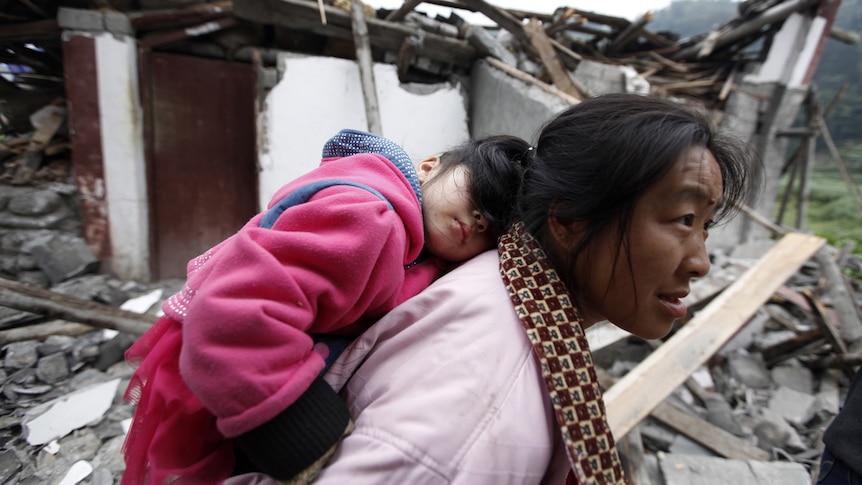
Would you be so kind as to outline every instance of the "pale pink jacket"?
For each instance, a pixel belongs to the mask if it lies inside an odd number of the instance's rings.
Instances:
[[[569,466],[539,367],[501,279],[496,250],[488,251],[466,262],[388,314],[353,343],[332,366],[325,379],[343,394],[355,422],[355,431],[345,439],[314,485],[429,484],[499,485],[504,484],[564,484]],[[265,478],[233,477],[227,484],[268,483]]]

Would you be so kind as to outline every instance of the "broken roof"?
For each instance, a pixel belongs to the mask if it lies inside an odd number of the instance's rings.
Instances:
[[[375,61],[397,64],[402,81],[436,82],[455,72],[466,72],[476,58],[486,58],[517,75],[524,74],[553,86],[562,96],[577,99],[590,95],[590,88],[577,82],[568,74],[584,61],[630,67],[647,81],[653,94],[695,99],[712,109],[721,109],[731,87],[732,73],[742,70],[746,62],[763,58],[765,46],[789,15],[820,6],[820,0],[758,0],[739,3],[739,14],[708,32],[681,39],[677,33],[651,31],[649,12],[634,21],[563,6],[551,14],[499,8],[484,0],[434,1],[424,3],[454,8],[451,16],[432,19],[413,10],[422,2],[409,0],[398,10],[363,8],[364,20]],[[63,92],[62,50],[60,42],[64,9],[92,9],[105,14],[98,29],[131,31],[144,45],[202,55],[239,59],[250,50],[283,50],[355,58],[350,2],[342,0],[252,0],[236,3],[229,1],[152,0],[136,2],[4,2],[0,9],[0,62],[6,64],[6,75],[0,77],[0,106],[3,134],[27,129],[26,116]],[[497,26],[472,26],[458,15],[459,11],[481,12]]]

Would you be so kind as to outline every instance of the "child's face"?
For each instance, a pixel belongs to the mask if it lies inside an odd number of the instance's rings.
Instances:
[[[495,242],[489,230],[488,222],[473,205],[470,193],[469,176],[466,168],[461,165],[445,173],[441,172],[438,157],[424,159],[417,167],[422,192],[425,235],[425,246],[433,254],[447,261],[460,262],[470,258],[492,247]]]
[[[615,224],[594,240],[577,265],[583,291],[581,298],[583,315],[590,322],[607,319],[619,327],[643,338],[652,339],[664,336],[671,330],[674,320],[686,316],[687,309],[680,300],[689,294],[690,279],[706,275],[710,265],[705,243],[714,214],[721,200],[723,185],[720,169],[712,154],[704,147],[694,146],[685,151],[670,171],[642,196],[635,206],[629,229],[624,236],[630,248],[630,261],[623,247],[618,250],[618,228]]]

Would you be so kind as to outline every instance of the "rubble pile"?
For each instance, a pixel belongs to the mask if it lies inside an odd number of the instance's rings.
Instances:
[[[16,484],[81,483],[104,485],[118,483],[124,469],[121,448],[133,408],[121,399],[133,369],[123,360],[123,354],[139,335],[50,317],[51,312],[44,310],[42,315],[0,306],[2,361],[0,368],[0,432],[3,444],[0,454],[0,483]],[[167,282],[151,285],[120,281],[106,276],[91,273],[69,279],[52,287],[51,292],[65,296],[68,301],[86,303],[97,311],[117,308],[141,314],[141,321],[155,321],[161,299],[178,289],[178,285]],[[21,301],[11,297],[10,284],[27,288],[35,285],[9,282],[1,292],[4,305],[21,306]]]

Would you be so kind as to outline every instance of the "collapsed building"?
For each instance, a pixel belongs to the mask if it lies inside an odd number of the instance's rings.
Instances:
[[[848,369],[857,364],[861,329],[855,288],[841,275],[841,265],[854,264],[852,256],[763,216],[774,213],[781,175],[792,169],[804,175],[812,167],[814,139],[828,140],[828,105],[822,107],[810,83],[827,40],[854,40],[831,26],[841,4],[838,0],[757,0],[740,3],[737,15],[710,31],[686,38],[650,30],[651,13],[629,20],[566,7],[543,13],[498,8],[482,0],[406,2],[397,10],[373,9],[355,2],[296,0],[200,1],[154,0],[134,2],[60,2],[59,8],[28,2],[6,4],[0,30],[4,64],[16,67],[15,76],[0,78],[4,138],[0,147],[0,221],[4,278],[55,290],[93,272],[145,283],[183,277],[185,262],[231,234],[263,206],[278,186],[317,165],[322,142],[342,127],[378,132],[400,143],[416,160],[468,138],[506,132],[531,140],[542,123],[562,108],[599,93],[624,92],[659,95],[708,110],[717,124],[747,140],[762,158],[763,192],[742,209],[745,215],[709,238],[717,269],[691,295],[692,318],[638,367],[622,376],[606,397],[615,434],[632,437],[625,454],[636,458],[641,422],[649,418],[682,431],[723,458],[788,462],[787,456],[764,449],[792,449],[790,462],[817,459],[800,439],[770,440],[769,432],[790,432],[776,424],[752,424],[748,433],[722,434],[714,425],[666,407],[664,400],[683,385],[702,406],[717,402],[692,378],[710,359],[730,367],[751,357],[730,353],[757,343],[757,353],[770,368],[794,359],[813,369]],[[3,282],[0,305],[28,313],[4,317],[5,329],[56,318],[138,335],[153,318],[105,309],[116,301],[101,294],[97,305]],[[814,441],[833,407],[798,412],[790,419]],[[790,334],[739,341],[744,329],[768,327],[778,321]],[[772,248],[741,265],[739,249],[762,243]],[[454,8],[449,16],[432,18],[419,12],[423,3]],[[494,26],[471,25],[458,11],[481,12]],[[739,405],[739,387],[727,384],[722,397]],[[644,441],[656,442],[668,438],[652,428]],[[842,377],[830,374],[833,396]],[[663,386],[644,376],[664,374]],[[608,349],[627,339],[611,335]],[[802,229],[804,203],[794,229]],[[792,139],[803,141],[788,155]],[[751,429],[761,429],[753,446]],[[753,381],[741,386],[762,391]],[[741,383],[739,372],[727,382]]]

